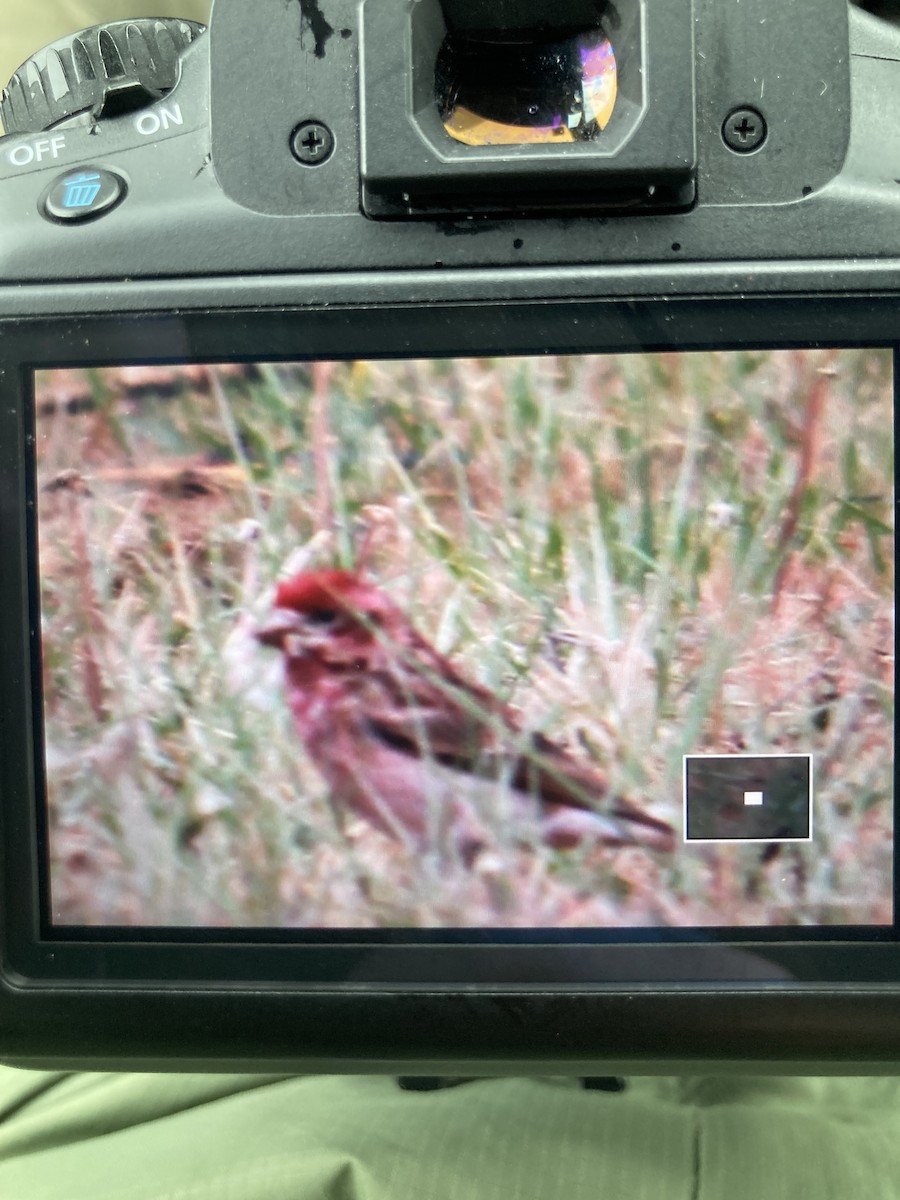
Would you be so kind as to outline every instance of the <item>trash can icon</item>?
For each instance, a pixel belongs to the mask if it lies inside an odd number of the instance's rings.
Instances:
[[[69,177],[63,181],[64,192],[62,202],[64,208],[69,209],[90,207],[96,199],[101,189],[101,178],[99,173],[81,174]]]

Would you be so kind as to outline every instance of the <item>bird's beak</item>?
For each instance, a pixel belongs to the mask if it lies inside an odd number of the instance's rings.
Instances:
[[[276,608],[265,622],[255,632],[256,639],[264,645],[284,650],[288,647],[287,638],[293,638],[294,642],[302,627],[300,615],[287,609]]]

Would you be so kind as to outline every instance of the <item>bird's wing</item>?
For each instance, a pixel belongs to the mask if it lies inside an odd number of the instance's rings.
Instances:
[[[671,826],[651,816],[626,798],[612,794],[608,778],[599,767],[583,763],[542,733],[523,730],[513,710],[491,692],[465,679],[423,639],[388,656],[377,670],[362,672],[355,679],[369,732],[393,747],[415,756],[430,757],[447,766],[476,775],[507,781],[510,787],[536,798],[551,810],[561,806],[593,812],[603,809],[611,820],[623,823],[622,841],[639,840],[670,850],[675,842]]]
[[[669,824],[646,813],[638,805],[619,794],[613,794],[608,777],[600,768],[580,762],[560,746],[539,733],[532,735],[532,753],[520,756],[512,781],[515,786],[539,796],[545,806],[559,810],[561,806],[595,812],[600,808],[623,827],[620,831],[623,841],[636,840],[670,852],[675,847],[675,833]]]
[[[360,687],[367,692],[365,708],[371,730],[394,745],[411,753],[432,757],[448,765],[472,772],[486,773],[488,761],[508,751],[509,743],[523,737],[512,710],[489,691],[462,678],[443,657],[424,642],[413,653],[399,654],[360,681]]]

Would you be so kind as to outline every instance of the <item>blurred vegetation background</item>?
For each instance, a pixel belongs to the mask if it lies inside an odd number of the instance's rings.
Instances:
[[[893,378],[889,351],[798,351],[56,371],[40,374],[35,387],[53,919],[65,923],[329,927],[839,925],[892,921],[894,599]],[[812,844],[683,847],[669,858],[639,850],[523,851],[507,843],[470,870],[411,852],[356,820],[342,827],[292,728],[282,694],[278,656],[255,645],[251,628],[266,612],[277,576],[305,566],[364,566],[464,673],[502,694],[530,724],[611,773],[614,786],[681,829],[684,753],[814,753],[815,824]]]

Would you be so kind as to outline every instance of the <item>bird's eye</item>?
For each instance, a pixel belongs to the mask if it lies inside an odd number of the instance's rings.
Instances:
[[[315,609],[307,612],[307,619],[310,623],[323,625],[331,623],[337,618],[338,614],[337,610],[333,609]]]

